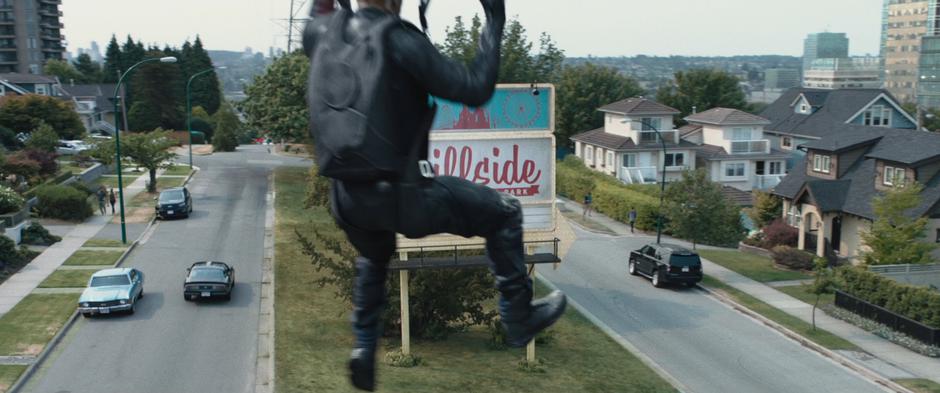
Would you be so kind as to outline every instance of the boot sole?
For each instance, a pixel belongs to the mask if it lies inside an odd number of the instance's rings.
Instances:
[[[351,359],[348,364],[350,372],[350,381],[353,386],[359,390],[370,391],[370,392],[375,391],[375,369],[369,369],[360,365],[358,359]],[[371,379],[369,375],[369,374],[371,374]]]
[[[507,338],[506,343],[511,348],[522,348],[528,345],[528,343],[534,339],[536,335],[556,323],[565,312],[567,305],[567,299],[563,298],[562,304],[557,314],[552,318],[545,321],[534,329],[534,332],[527,336],[525,340],[511,340]]]

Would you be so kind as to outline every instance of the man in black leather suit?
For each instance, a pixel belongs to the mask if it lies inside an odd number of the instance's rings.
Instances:
[[[438,177],[420,177],[415,181],[391,178],[384,181],[358,183],[333,181],[332,212],[338,224],[361,255],[355,262],[357,272],[353,300],[353,327],[355,343],[350,362],[351,381],[357,388],[372,391],[375,385],[375,351],[379,334],[380,316],[385,306],[387,265],[396,248],[396,232],[414,239],[442,232],[468,237],[480,236],[486,239],[486,249],[501,297],[499,304],[499,312],[507,332],[507,343],[513,347],[523,347],[540,331],[552,325],[564,312],[566,297],[558,291],[532,302],[532,283],[527,274],[524,259],[521,204],[513,197],[460,178],[442,176]],[[429,129],[430,95],[474,106],[484,105],[494,92],[499,66],[499,51],[505,19],[505,0],[481,0],[488,23],[481,36],[479,51],[471,67],[466,67],[443,56],[420,30],[404,21],[388,30],[386,43],[391,75],[389,79],[396,96],[380,98],[396,117],[383,131],[383,137],[396,141],[401,152],[409,151],[416,143],[423,147],[419,159],[426,159]],[[402,0],[359,0],[359,7],[348,29],[353,37],[381,18],[398,17]],[[319,33],[325,30],[334,6],[334,0],[316,0],[311,11],[312,19],[305,33],[304,44],[307,55],[313,53]]]

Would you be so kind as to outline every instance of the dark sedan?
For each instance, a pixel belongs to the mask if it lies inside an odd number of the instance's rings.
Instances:
[[[234,268],[222,262],[208,261],[197,262],[187,269],[187,276],[184,285],[184,298],[188,301],[192,300],[218,298],[230,300],[235,281],[235,272]]]
[[[186,187],[176,187],[167,189],[162,191],[157,199],[156,213],[159,218],[164,219],[171,217],[188,217],[193,210],[191,194]]]

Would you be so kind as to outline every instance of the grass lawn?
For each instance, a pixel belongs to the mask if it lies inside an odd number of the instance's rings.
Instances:
[[[103,185],[110,190],[111,188],[118,189],[118,179],[115,175],[114,177],[109,176],[107,177],[99,177],[93,184],[92,189],[96,189],[98,185]],[[124,188],[128,187],[132,183],[142,174],[126,174],[122,176],[122,181]]]
[[[183,186],[186,179],[185,177],[157,177],[157,185],[158,189],[163,189]]]
[[[78,250],[65,261],[64,265],[114,265],[123,253],[123,250],[114,251]]]
[[[26,370],[27,366],[19,365],[0,365],[0,393],[7,392],[9,388],[13,385],[22,373]]]
[[[776,289],[802,301],[809,304],[813,304],[816,300],[816,295],[815,295],[807,291],[812,287],[809,285],[797,285],[795,286],[777,287]],[[827,294],[822,296],[819,301],[819,307],[829,304],[833,304],[835,296],[834,294]]]
[[[122,241],[111,239],[90,239],[84,243],[82,247],[97,247],[120,248],[126,248],[126,245],[121,242]]]
[[[63,174],[61,173],[69,172],[75,175],[80,174],[88,168],[84,167],[80,167],[76,165],[70,163],[64,164],[66,163],[60,163],[59,168],[58,174]]]
[[[752,296],[727,285],[710,276],[706,275],[702,283],[712,289],[722,291],[738,303],[746,307],[820,345],[832,350],[844,350],[863,351],[858,347],[842,338],[822,329],[813,330],[811,324],[788,314]]]
[[[96,270],[87,269],[89,270],[56,270],[39,285],[40,288],[84,288],[92,275]]]
[[[704,258],[759,282],[764,282],[811,279],[811,275],[800,272],[781,270],[773,266],[771,259],[765,257],[737,251],[711,250],[700,250],[699,254]]]
[[[563,392],[675,392],[670,385],[572,309],[553,329],[556,339],[550,344],[537,347],[537,357],[544,359],[546,373],[532,373],[519,370],[517,364],[524,356],[524,350],[493,350],[488,347],[489,332],[484,329],[471,329],[467,332],[452,335],[446,340],[431,342],[413,342],[411,351],[425,362],[416,368],[395,368],[379,363],[379,391],[422,393],[448,391],[470,392],[521,391],[546,393]],[[347,380],[345,363],[352,344],[348,306],[336,300],[331,289],[319,289],[311,284],[318,274],[300,250],[293,231],[309,232],[315,228],[323,233],[336,230],[332,219],[324,209],[303,210],[306,168],[286,168],[277,170],[276,287],[276,384],[280,392],[353,392]],[[394,340],[382,340],[387,346],[396,344]]]
[[[0,355],[38,355],[45,346],[64,324],[77,307],[78,294],[33,294],[27,296],[11,310],[0,319]]]
[[[165,170],[164,175],[177,176],[188,176],[191,171],[189,165],[175,165]]]
[[[894,381],[908,388],[917,393],[940,393],[940,384],[937,383],[931,380],[923,379],[898,379]]]

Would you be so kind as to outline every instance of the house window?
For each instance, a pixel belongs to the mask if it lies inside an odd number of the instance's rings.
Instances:
[[[900,168],[888,166],[885,166],[884,170],[883,179],[883,184],[889,186],[900,185],[904,185],[906,172],[904,168]]]
[[[612,152],[607,152],[606,157],[606,166],[612,168],[614,165],[614,153]]]
[[[877,126],[886,127],[890,126],[892,115],[891,109],[882,105],[874,105],[864,113],[863,124],[871,126]]]
[[[732,140],[737,141],[746,141],[751,140],[751,129],[747,128],[733,128],[732,133]]]
[[[781,145],[784,149],[791,150],[792,150],[793,145],[792,138],[787,136],[783,136],[781,140]]]
[[[804,104],[801,104],[800,107],[800,113],[804,113],[804,114],[808,112],[809,110],[809,109],[808,105]]]
[[[36,94],[42,95],[46,95],[48,94],[47,90],[46,85],[35,85]]]
[[[768,174],[771,175],[780,175],[784,174],[783,169],[783,162],[775,161],[769,163]]]
[[[814,154],[813,163],[813,171],[823,173],[830,173],[831,157],[827,155]]]
[[[641,118],[641,131],[652,131],[656,130],[657,131],[662,129],[661,124],[661,118]]]
[[[685,158],[685,153],[665,153],[665,159],[664,163],[665,167],[679,167],[684,166]]]
[[[585,154],[585,162],[589,165],[593,165],[594,163],[594,148],[591,146],[586,146],[584,156]]]
[[[625,168],[632,168],[636,167],[636,158],[637,160],[636,154],[623,154],[623,158],[622,165]]]
[[[796,206],[791,206],[787,213],[787,223],[794,227],[799,227],[801,219],[801,214],[800,209]]]
[[[746,176],[746,163],[742,162],[729,162],[724,164],[724,169],[723,173],[725,178],[742,178]]]

